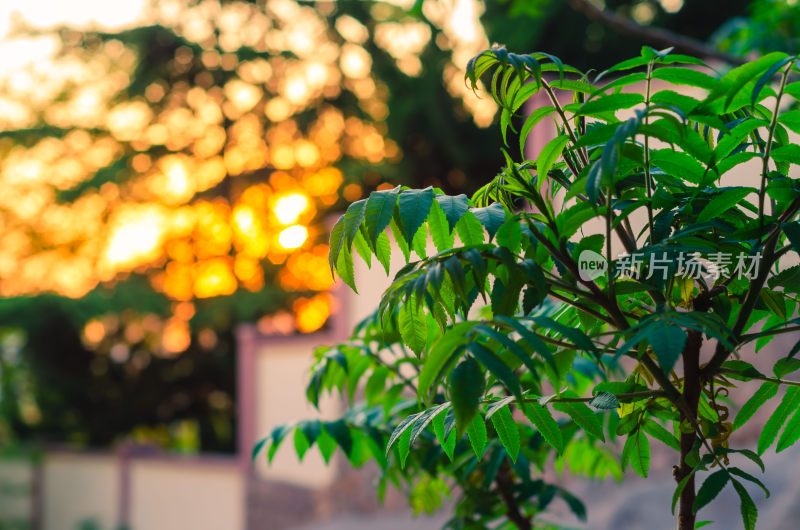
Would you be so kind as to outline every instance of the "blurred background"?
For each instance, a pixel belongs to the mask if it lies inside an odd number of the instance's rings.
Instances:
[[[378,509],[367,477],[309,459],[301,466],[289,451],[270,469],[251,469],[248,450],[272,425],[311,414],[303,403],[303,388],[313,346],[343,339],[377,296],[354,299],[336,290],[327,263],[327,227],[343,207],[375,190],[398,185],[437,186],[451,194],[469,193],[495,174],[503,160],[493,101],[473,94],[463,81],[467,60],[495,42],[517,52],[546,51],[581,69],[599,69],[638,53],[642,44],[666,47],[649,31],[656,26],[688,38],[689,51],[735,60],[772,49],[798,51],[800,12],[794,0],[618,0],[343,0],[339,1],[101,0],[3,0],[0,9],[0,528],[130,528],[134,530],[185,528],[293,528],[305,524],[368,516]],[[407,526],[402,499],[388,500],[381,520]],[[343,480],[360,494],[336,498]]]

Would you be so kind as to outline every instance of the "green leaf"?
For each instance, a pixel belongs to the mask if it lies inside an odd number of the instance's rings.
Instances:
[[[764,491],[766,499],[770,497],[770,493],[768,489],[763,482],[754,476],[738,468],[734,467],[729,467],[728,470],[732,475],[736,475],[760,487]]]
[[[428,219],[428,227],[430,231],[431,237],[436,248],[440,252],[450,249],[454,247],[454,237],[451,232],[447,219],[438,201],[432,205]]]
[[[654,351],[659,364],[663,371],[668,374],[672,369],[680,356],[686,343],[687,335],[685,331],[677,326],[669,324],[651,326],[648,328],[647,339]]]
[[[651,419],[647,419],[643,425],[645,432],[654,438],[660,441],[669,447],[676,451],[680,451],[680,444],[677,438],[659,424]]]
[[[379,236],[388,226],[394,213],[399,192],[399,187],[391,190],[372,191],[367,201],[365,212],[365,224],[369,240],[375,247]]]
[[[559,453],[563,453],[564,447],[564,443],[559,426],[547,408],[542,406],[537,403],[524,403],[522,407],[524,414],[536,428],[547,442]]]
[[[501,225],[496,234],[496,241],[497,245],[507,248],[513,254],[518,254],[520,251],[522,240],[522,229],[519,220],[514,218],[510,218]]]
[[[409,430],[417,419],[422,414],[421,412],[415,413],[408,416],[401,421],[393,431],[390,436],[386,449],[386,455],[388,455],[392,447],[406,431],[409,431],[408,438],[410,441],[410,430]]]
[[[466,431],[474,452],[477,458],[481,459],[484,453],[487,443],[487,430],[483,419],[478,412],[473,418],[468,426],[467,425]]]
[[[536,165],[538,177],[537,183],[540,185],[548,178],[548,173],[556,161],[561,155],[564,148],[569,141],[569,136],[565,135],[560,135],[547,143],[540,152],[537,158]]]
[[[411,431],[411,436],[409,440],[409,445],[412,446],[418,437],[437,415],[439,415],[450,407],[450,403],[446,402],[426,410],[422,412],[415,422]]]
[[[733,207],[746,196],[755,191],[751,188],[732,188],[724,191],[716,195],[701,211],[697,219],[697,223],[702,223],[718,217],[723,213]]]
[[[623,448],[622,456],[623,462],[628,461],[635,472],[644,478],[648,476],[650,461],[650,448],[649,441],[643,430],[637,430],[630,434],[627,439]]]
[[[348,208],[344,216],[344,233],[346,242],[348,246],[352,244],[358,232],[366,212],[365,207],[366,203],[366,199],[362,199],[351,204]]]
[[[425,221],[429,214],[434,196],[433,188],[429,187],[423,190],[405,190],[400,194],[399,201],[399,215],[402,228],[407,242],[410,244],[419,228]]]
[[[748,401],[745,403],[737,414],[733,426],[734,430],[738,429],[747,422],[764,403],[776,395],[779,387],[776,383],[764,382]]]
[[[518,427],[512,416],[511,412],[507,406],[503,406],[491,416],[492,423],[503,445],[512,461],[516,462],[520,447],[520,440]]]
[[[781,227],[796,253],[800,253],[800,222],[794,221],[796,222],[786,223],[782,224]]]
[[[467,196],[462,194],[456,196],[438,195],[437,194],[436,199],[445,215],[448,222],[450,232],[452,233],[458,222],[467,211],[469,206],[469,202]]]
[[[466,212],[457,223],[455,226],[456,231],[463,245],[467,247],[479,245],[484,242],[484,231],[483,226],[478,220],[472,212]]]
[[[717,86],[718,80],[711,76],[703,72],[689,68],[673,67],[663,67],[654,69],[652,76],[655,79],[660,79],[676,85],[685,85],[697,87],[709,90]]]
[[[610,392],[600,391],[587,403],[591,406],[601,410],[612,410],[617,409],[620,405],[616,396]]]
[[[506,217],[506,211],[502,204],[497,201],[489,206],[480,208],[473,208],[470,210],[472,213],[486,229],[489,235],[490,242],[500,227],[505,221]]]
[[[555,111],[555,107],[551,106],[544,106],[546,107],[541,107],[533,111],[528,117],[524,123],[520,133],[520,154],[524,157],[527,138],[534,126],[544,118],[550,115]]]
[[[783,293],[765,288],[759,291],[759,296],[765,304],[781,321],[785,321],[787,318],[785,299]]]
[[[758,454],[761,455],[771,446],[790,414],[796,410],[800,404],[800,387],[788,387],[781,402],[774,412],[767,421],[762,430],[758,442]]]
[[[795,164],[800,164],[800,145],[794,144],[789,144],[778,147],[770,151],[770,155],[773,160],[777,162],[787,162]]]
[[[355,284],[353,259],[351,252],[348,248],[344,248],[339,254],[336,264],[336,272],[339,276],[353,291],[357,293],[356,285]]]
[[[485,374],[475,359],[467,356],[452,372],[449,378],[449,389],[450,399],[452,403],[458,432],[462,433],[478,412],[478,408],[485,389]]]
[[[431,389],[441,378],[453,359],[462,354],[465,341],[465,335],[475,324],[471,322],[460,322],[449,329],[432,345],[418,377],[418,397],[425,401]]]
[[[437,414],[433,419],[434,432],[440,445],[447,456],[452,462],[454,454],[456,437],[454,432],[447,432],[445,424],[446,417],[450,414]]]
[[[707,477],[698,491],[692,508],[693,513],[697,513],[700,509],[712,501],[726,485],[729,479],[729,475],[727,470],[718,470]]]
[[[548,317],[538,316],[531,319],[536,325],[556,332],[569,340],[580,349],[588,353],[593,352],[597,352],[597,349],[589,337],[579,329],[567,326]]]
[[[468,345],[467,349],[488,371],[492,375],[504,385],[510,392],[516,396],[521,397],[521,392],[518,378],[510,368],[493,352],[485,346],[477,342],[473,342]]]
[[[776,378],[782,378],[791,373],[800,369],[800,359],[792,358],[784,358],[778,360],[773,367],[773,372]]]
[[[786,426],[778,440],[776,452],[780,452],[794,445],[800,437],[800,414],[796,410],[787,423]]]
[[[778,122],[784,125],[791,130],[796,133],[800,133],[800,110],[794,110],[781,113],[778,118]]]
[[[364,391],[365,398],[369,406],[374,405],[385,389],[386,380],[390,370],[384,366],[380,366],[375,368],[370,376],[367,380]]]
[[[254,446],[251,453],[251,460],[255,460],[257,456],[261,451],[270,439],[270,437],[265,437],[257,442]]]
[[[309,441],[303,432],[303,431],[298,428],[294,431],[293,441],[295,450],[299,460],[302,461],[305,454],[310,447]]]
[[[398,320],[399,330],[404,344],[410,348],[415,354],[420,355],[424,350],[427,343],[428,330],[427,327],[427,317],[420,305],[416,304],[413,296],[399,308]]]
[[[588,406],[583,403],[565,402],[553,403],[553,408],[566,414],[579,426],[588,433],[601,440],[605,441],[602,424],[598,417]]]
[[[613,94],[605,95],[586,102],[579,108],[575,112],[576,115],[594,115],[609,112],[614,112],[632,107],[645,101],[644,96],[640,94],[628,93]]]
[[[329,242],[329,263],[332,274],[336,267],[337,261],[345,240],[345,233],[344,229],[345,223],[345,217],[343,214],[337,221],[331,230]]]
[[[745,530],[755,530],[758,512],[756,505],[743,485],[734,479],[731,479],[732,483],[740,498],[740,509]]]
[[[661,169],[666,173],[688,181],[694,184],[699,184],[703,179],[705,173],[705,169],[701,163],[693,156],[687,153],[670,149],[660,149],[651,152],[651,163]]]
[[[352,438],[349,427],[343,419],[333,421],[323,422],[322,427],[336,442],[345,454],[349,456],[353,446]]]

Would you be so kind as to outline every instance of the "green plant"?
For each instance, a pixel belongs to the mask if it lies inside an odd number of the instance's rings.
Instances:
[[[783,109],[800,95],[795,56],[775,52],[719,76],[693,57],[643,47],[642,54],[591,78],[546,53],[519,55],[494,47],[470,61],[467,78],[475,89],[482,78],[501,107],[501,133],[519,129],[521,163],[505,152],[507,166],[469,200],[433,189],[379,191],[351,205],[331,232],[330,265],[354,290],[353,254],[370,263],[373,254],[389,272],[390,230],[407,263],[396,275],[373,318],[360,326],[350,344],[319,349],[307,395],[314,404],[323,390],[346,394],[352,402],[363,379],[366,402],[333,423],[306,422],[280,427],[258,445],[271,455],[291,431],[300,456],[315,442],[327,458],[338,444],[355,465],[374,457],[388,479],[408,482],[411,501],[429,509],[437,505],[438,493],[455,484],[461,491],[451,528],[480,528],[499,520],[501,527],[531,528],[555,494],[560,494],[580,516],[584,508],[576,498],[534,476],[556,451],[555,464],[594,476],[617,475],[629,465],[637,474],[648,476],[651,439],[674,449],[678,529],[695,529],[696,513],[728,485],[739,495],[745,529],[755,527],[757,507],[742,483],[764,484],[735,463],[748,458],[763,468],[760,456],[777,440],[778,452],[800,439],[800,384],[783,378],[800,367],[799,344],[774,364],[772,377],[761,373],[735,352],[752,341],[758,351],[776,335],[800,329],[796,314],[800,266],[782,267],[785,256],[800,251],[800,185],[787,175],[792,164],[800,164],[800,147],[790,141],[789,130],[800,134],[800,111]],[[780,404],[763,426],[756,450],[729,447],[729,434],[746,422],[785,385]],[[559,133],[528,161],[523,148],[534,124],[552,117]],[[736,391],[736,381],[764,381],[730,422],[727,395]],[[543,90],[551,103],[518,117],[525,101]],[[726,175],[734,170],[751,171],[750,186],[729,185]],[[713,356],[701,363],[700,348],[712,342]],[[427,255],[428,235],[438,251]],[[618,244],[626,254],[612,253]]]

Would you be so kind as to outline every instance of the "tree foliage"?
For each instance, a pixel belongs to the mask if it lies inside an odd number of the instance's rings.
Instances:
[[[516,161],[517,145],[504,151],[507,165],[471,198],[445,195],[438,189],[381,191],[351,205],[331,231],[331,266],[354,290],[353,255],[389,264],[389,231],[408,262],[395,276],[373,317],[360,325],[350,343],[318,350],[307,396],[316,404],[321,391],[346,392],[351,400],[364,379],[365,404],[354,404],[342,419],[319,426],[323,454],[338,444],[355,464],[373,456],[390,480],[406,479],[412,504],[420,489],[437,500],[444,483],[461,490],[449,528],[482,527],[494,520],[527,529],[555,495],[560,495],[580,517],[581,503],[537,474],[554,454],[556,466],[593,476],[617,475],[628,466],[646,478],[652,442],[676,451],[674,510],[678,504],[678,528],[694,528],[696,513],[728,486],[740,497],[744,526],[753,529],[758,512],[744,482],[764,488],[762,481],[739,466],[748,460],[765,469],[760,457],[776,443],[780,452],[800,439],[797,383],[784,378],[799,367],[797,346],[776,362],[771,375],[763,374],[739,354],[752,342],[757,352],[777,335],[797,330],[797,266],[785,266],[786,259],[800,252],[800,188],[789,172],[800,160],[800,150],[791,138],[800,128],[789,105],[799,96],[797,57],[775,52],[719,75],[696,58],[645,47],[640,55],[591,77],[544,53],[517,55],[497,46],[473,58],[468,67],[468,80],[475,89],[483,79],[502,110],[502,131],[522,131],[523,146],[532,120],[553,118],[559,134],[530,159]],[[757,448],[729,447],[728,436],[778,393],[784,396],[761,430]],[[737,381],[764,381],[731,423],[727,396],[737,391]],[[582,252],[606,259],[605,272],[587,277]],[[263,441],[271,455],[292,429],[285,425]],[[551,104],[524,114],[524,103],[543,90]],[[732,184],[727,175],[736,170],[751,175],[746,186]],[[714,355],[700,363],[700,347],[710,342]],[[437,250],[428,253],[428,234]]]

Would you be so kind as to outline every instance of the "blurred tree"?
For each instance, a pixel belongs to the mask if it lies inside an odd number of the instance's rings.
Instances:
[[[233,402],[233,325],[253,320],[267,333],[311,332],[323,326],[331,310],[325,223],[327,213],[381,186],[440,186],[450,193],[471,192],[499,166],[499,134],[488,128],[497,110],[490,98],[476,99],[463,82],[466,60],[495,40],[515,49],[548,49],[579,67],[607,65],[637,52],[642,39],[618,34],[609,26],[576,13],[567,3],[553,0],[300,1],[141,1],[142,10],[121,21],[119,13],[98,3],[93,13],[49,12],[20,4],[21,15],[0,30],[6,65],[0,75],[0,224],[0,297],[0,325],[23,331],[25,355],[2,370],[28,374],[29,385],[20,388],[13,402],[30,404],[27,414],[10,415],[19,433],[103,444],[134,431],[136,425],[167,425],[187,417],[197,420],[203,448],[234,448],[232,409],[213,405]],[[747,1],[731,0],[723,11],[710,2],[608,1],[605,8],[645,26],[658,25],[703,40],[730,17],[747,16]],[[99,21],[100,28],[74,22],[81,17]],[[187,389],[169,379],[176,370]],[[70,378],[57,375],[69,365]]]

